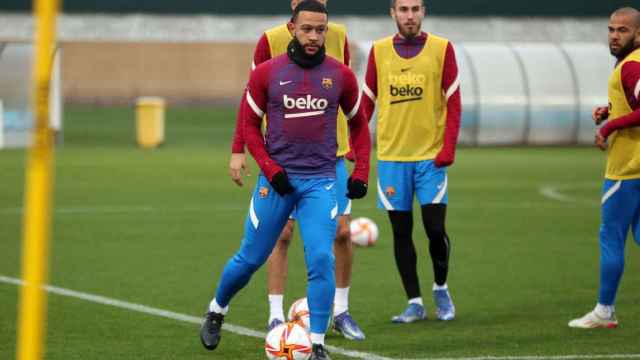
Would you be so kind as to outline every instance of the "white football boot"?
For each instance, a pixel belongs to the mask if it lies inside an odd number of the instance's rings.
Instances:
[[[596,308],[582,317],[577,319],[571,320],[568,324],[569,327],[576,328],[590,329],[591,328],[616,328],[618,325],[618,321],[615,316],[615,312],[611,311],[610,315],[600,311]]]

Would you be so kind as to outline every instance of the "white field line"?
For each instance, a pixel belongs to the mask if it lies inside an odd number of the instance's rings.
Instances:
[[[577,203],[582,204],[597,205],[599,201],[585,198],[581,198],[568,195],[562,192],[563,188],[564,189],[585,188],[580,186],[564,185],[543,185],[538,188],[539,194],[549,199],[564,203]]]
[[[82,300],[94,303],[165,318],[200,325],[202,318],[147,306],[92,294],[80,292],[72,290],[49,285],[45,285],[46,292],[58,295]],[[582,355],[540,356],[488,356],[445,358],[402,359],[385,357],[376,354],[350,350],[332,346],[326,346],[333,353],[340,354],[351,358],[373,360],[543,360],[547,359],[552,360],[569,360],[574,359],[578,360],[595,359],[640,359],[640,354]],[[266,335],[266,333],[235,325],[224,323],[223,329],[235,334],[263,339]],[[18,286],[25,285],[22,280],[10,277],[0,275],[0,283],[10,284]]]
[[[539,193],[543,196],[550,199],[555,200],[562,202],[576,202],[577,200],[576,198],[566,195],[562,193],[556,188],[552,186],[543,186],[539,188]]]
[[[94,303],[146,314],[199,325],[202,323],[202,318],[147,306],[101,296],[76,291],[49,285],[45,285],[46,292],[58,295],[82,300]],[[395,360],[374,354],[344,349],[336,347],[328,346],[328,349],[332,352],[354,358],[361,359],[384,360]],[[222,329],[239,335],[265,339],[266,333],[227,323],[225,323]],[[24,285],[23,280],[0,275],[0,282],[20,286]]]

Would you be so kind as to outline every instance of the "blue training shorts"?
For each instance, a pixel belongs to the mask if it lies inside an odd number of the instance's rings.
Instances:
[[[378,160],[378,182],[377,186],[378,200],[378,207],[390,211],[412,211],[414,193],[420,205],[433,204],[448,204],[448,187],[446,167],[436,167],[433,160],[427,160],[411,162],[383,161]]]

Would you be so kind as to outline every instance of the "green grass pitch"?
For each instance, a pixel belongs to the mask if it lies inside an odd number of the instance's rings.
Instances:
[[[587,355],[640,354],[640,258],[637,246],[629,238],[626,269],[616,305],[621,326],[615,330],[581,331],[567,328],[567,321],[593,308],[597,297],[599,202],[604,160],[603,154],[593,148],[462,148],[449,175],[449,198],[448,227],[453,249],[449,283],[457,310],[457,318],[451,323],[435,322],[430,292],[432,277],[425,235],[418,220],[413,233],[419,255],[421,282],[430,320],[402,326],[391,324],[390,318],[404,308],[406,302],[394,264],[391,234],[385,213],[375,208],[375,186],[365,200],[354,202],[353,215],[372,217],[382,230],[376,247],[356,250],[350,309],[368,337],[364,342],[351,342],[330,334],[326,343],[337,347],[398,359]],[[63,288],[200,317],[211,298],[223,265],[238,247],[257,167],[252,163],[252,176],[243,188],[236,187],[226,174],[235,110],[226,108],[169,109],[167,115],[167,142],[162,148],[146,152],[134,146],[134,108],[92,108],[75,106],[66,110],[65,144],[56,151],[55,207],[50,265],[50,284]],[[204,350],[198,340],[198,325],[53,294],[49,294],[46,359],[264,359],[263,340],[225,332],[220,347],[213,354]],[[0,150],[0,276],[20,278],[21,211],[23,192],[25,151]],[[233,302],[226,322],[264,332],[267,314],[265,273],[262,268]],[[15,359],[18,286],[0,282],[0,359]],[[303,296],[306,285],[301,243],[297,236],[290,250],[290,269],[284,306]],[[333,353],[333,359],[350,359],[344,355]]]

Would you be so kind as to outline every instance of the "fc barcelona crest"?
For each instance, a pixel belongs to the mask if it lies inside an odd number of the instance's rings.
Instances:
[[[385,193],[388,195],[386,196],[393,197],[396,193],[396,189],[392,186],[388,186],[385,191]]]
[[[329,78],[323,78],[322,81],[322,85],[324,89],[331,89],[333,85],[333,79]]]

